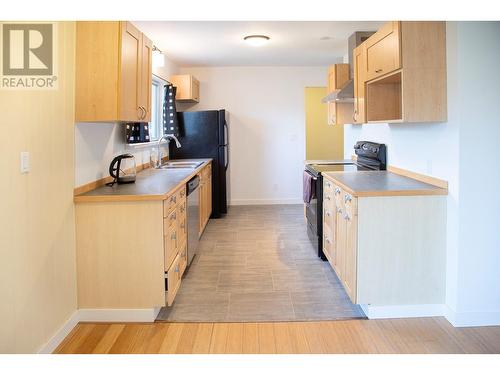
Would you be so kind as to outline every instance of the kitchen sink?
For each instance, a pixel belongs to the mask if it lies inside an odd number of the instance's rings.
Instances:
[[[174,161],[170,161],[161,165],[158,169],[169,169],[178,168],[191,169],[195,169],[203,164],[203,162],[194,162]]]

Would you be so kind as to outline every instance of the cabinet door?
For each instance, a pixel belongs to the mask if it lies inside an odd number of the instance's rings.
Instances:
[[[187,242],[187,225],[186,204],[186,200],[179,205],[178,211],[179,215],[177,225],[178,223],[178,241],[180,248],[184,245],[183,244]]]
[[[335,255],[334,246],[335,236],[334,232],[335,224],[335,214],[330,204],[324,204],[323,207],[323,250],[327,258],[332,266],[333,267]]]
[[[355,48],[353,52],[353,59],[354,81],[354,112],[353,117],[354,123],[358,124],[366,122],[365,100],[365,75],[366,66],[365,62],[366,56],[366,44],[362,44]]]
[[[335,233],[334,231],[335,239],[334,245],[335,247],[335,256],[333,260],[333,266],[336,273],[340,280],[343,281],[344,277],[345,263],[346,234],[346,221],[344,218],[344,212],[343,207],[338,207],[337,205],[335,216]]]
[[[199,82],[196,78],[192,77],[191,78],[192,82],[191,87],[191,96],[193,101],[198,102],[199,102],[199,100],[200,92],[199,94],[200,86]]]
[[[345,225],[345,241],[344,264],[344,272],[343,283],[347,293],[353,303],[356,303],[356,291],[357,269],[357,208],[356,199],[351,197],[347,193],[346,196],[352,198],[346,200],[344,217]]]
[[[167,273],[168,280],[167,281],[167,286],[168,290],[166,292],[166,303],[169,307],[172,305],[181,283],[181,258],[179,253],[175,258],[172,264]]]
[[[164,254],[165,270],[169,269],[178,252],[178,233],[177,214],[177,210],[174,210],[168,217],[164,219]]]
[[[147,122],[151,121],[151,104],[152,82],[152,41],[142,34],[141,53],[141,71],[140,94],[140,105],[143,109],[143,113],[144,112],[142,121]]]
[[[328,102],[327,105],[327,121],[328,125],[336,125],[337,121],[336,116],[336,102]]]
[[[398,69],[401,67],[400,46],[400,23],[395,21],[384,24],[375,34],[366,40],[367,81],[386,74]]]
[[[142,38],[142,33],[129,22],[121,22],[121,66],[119,84],[120,121],[140,121],[143,116],[143,112],[140,107],[140,91],[142,76],[141,72]]]
[[[205,204],[205,193],[204,174],[202,170],[199,175],[200,179],[199,192],[199,234],[201,235],[202,232],[204,228],[204,213],[206,209]]]
[[[212,212],[212,178],[210,175],[207,180],[207,215],[206,220],[208,221]]]

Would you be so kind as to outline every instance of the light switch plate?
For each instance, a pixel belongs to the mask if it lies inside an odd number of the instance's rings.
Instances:
[[[20,169],[21,173],[29,173],[30,167],[29,152],[21,152],[20,155]]]

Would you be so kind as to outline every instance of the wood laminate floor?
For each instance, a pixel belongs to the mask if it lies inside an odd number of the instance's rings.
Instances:
[[[500,353],[500,327],[454,328],[443,318],[415,318],[411,319],[355,320],[324,322],[256,323],[164,323],[160,322],[140,324],[99,324],[79,323],[56,350],[55,353],[176,353],[180,354],[227,353],[240,353],[244,354],[259,353],[284,353],[288,354],[311,353],[494,353]]]
[[[177,322],[240,322],[338,320],[366,318],[359,306],[352,304],[328,262],[322,261],[308,239],[302,205],[269,205],[265,206],[231,206],[225,218],[210,220],[201,240],[198,253],[183,279],[173,306],[161,310],[157,320]]]

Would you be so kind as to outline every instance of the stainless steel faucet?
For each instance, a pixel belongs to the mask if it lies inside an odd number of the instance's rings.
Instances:
[[[160,146],[163,139],[167,139],[167,148],[172,138],[175,142],[177,148],[181,148],[181,144],[175,135],[171,134],[166,134],[159,138],[159,139],[157,143],[157,155],[155,168],[159,168],[162,164],[160,150]]]

